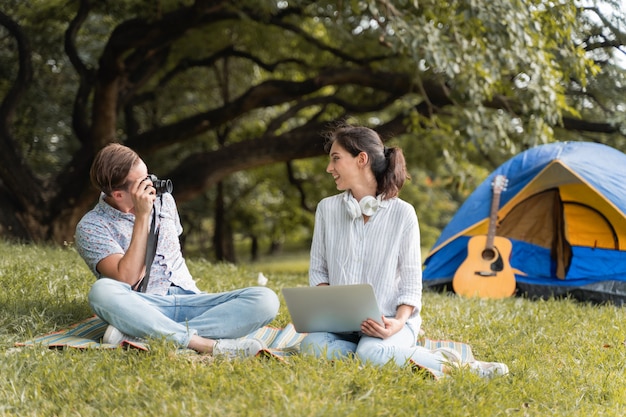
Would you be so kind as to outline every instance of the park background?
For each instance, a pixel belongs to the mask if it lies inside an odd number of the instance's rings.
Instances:
[[[77,220],[94,205],[99,193],[89,183],[89,168],[94,155],[104,145],[115,140],[136,149],[156,176],[172,179],[185,230],[181,238],[187,254],[228,262],[248,261],[292,247],[306,249],[310,240],[315,207],[320,198],[337,192],[329,174],[325,173],[324,133],[342,121],[375,128],[384,139],[403,148],[412,178],[400,195],[415,206],[421,224],[423,245],[428,250],[463,200],[497,166],[525,149],[551,141],[580,140],[600,142],[626,151],[624,97],[626,62],[624,47],[624,12],[623,1],[566,1],[519,0],[494,3],[486,1],[306,1],[126,0],[101,2],[90,0],[7,0],[0,10],[0,235],[22,241],[71,244]]]
[[[220,290],[255,283],[258,272],[265,272],[273,289],[306,283],[306,265],[316,203],[336,191],[331,177],[325,173],[324,132],[343,121],[372,126],[392,145],[402,146],[412,178],[400,196],[415,206],[420,222],[425,253],[462,202],[490,171],[515,154],[542,143],[570,140],[598,141],[625,152],[625,7],[622,1],[467,0],[442,2],[434,0],[273,1],[265,0],[6,0],[0,8],[0,228],[2,239],[2,373],[0,413],[8,415],[263,415],[357,415],[623,415],[624,316],[621,307],[588,305],[568,300],[462,300],[446,294],[425,294],[425,330],[432,336],[469,342],[481,359],[506,361],[513,371],[510,378],[486,383],[465,375],[435,383],[395,369],[363,369],[354,364],[324,364],[302,360],[293,366],[266,362],[222,363],[205,366],[170,356],[169,349],[156,349],[147,356],[133,352],[81,352],[14,349],[15,341],[68,326],[90,315],[85,297],[92,279],[72,248],[75,223],[98,199],[87,174],[94,154],[113,140],[134,147],[158,177],[172,179],[185,231],[181,238],[192,269],[203,289]],[[283,308],[275,325],[284,325],[288,319]]]

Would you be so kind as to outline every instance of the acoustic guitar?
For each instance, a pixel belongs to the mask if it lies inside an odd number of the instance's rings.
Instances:
[[[488,232],[486,236],[482,235],[472,236],[468,242],[468,252],[467,257],[457,270],[452,281],[452,287],[457,294],[468,297],[495,298],[504,298],[513,295],[516,287],[515,274],[509,263],[512,247],[511,241],[507,238],[496,236],[497,216],[501,193],[506,188],[507,180],[504,175],[496,176],[492,185],[493,194],[492,198]]]

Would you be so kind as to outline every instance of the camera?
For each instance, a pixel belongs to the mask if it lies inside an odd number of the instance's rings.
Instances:
[[[151,180],[156,191],[157,196],[161,195],[165,193],[171,193],[173,189],[172,181],[168,179],[164,180],[158,179],[157,175],[151,174],[146,178]]]

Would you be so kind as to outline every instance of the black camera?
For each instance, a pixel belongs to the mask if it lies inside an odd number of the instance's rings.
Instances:
[[[157,196],[161,195],[165,193],[171,193],[173,189],[173,185],[171,180],[167,179],[163,180],[158,179],[154,174],[149,174],[147,178],[151,180],[156,191]]]

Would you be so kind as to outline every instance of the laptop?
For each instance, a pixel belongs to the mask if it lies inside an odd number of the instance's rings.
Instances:
[[[284,297],[296,331],[300,333],[323,332],[343,333],[360,331],[361,323],[366,319],[371,318],[382,324],[382,314],[376,300],[373,288],[370,284],[358,284],[354,285],[345,285],[285,288],[281,290]]]

